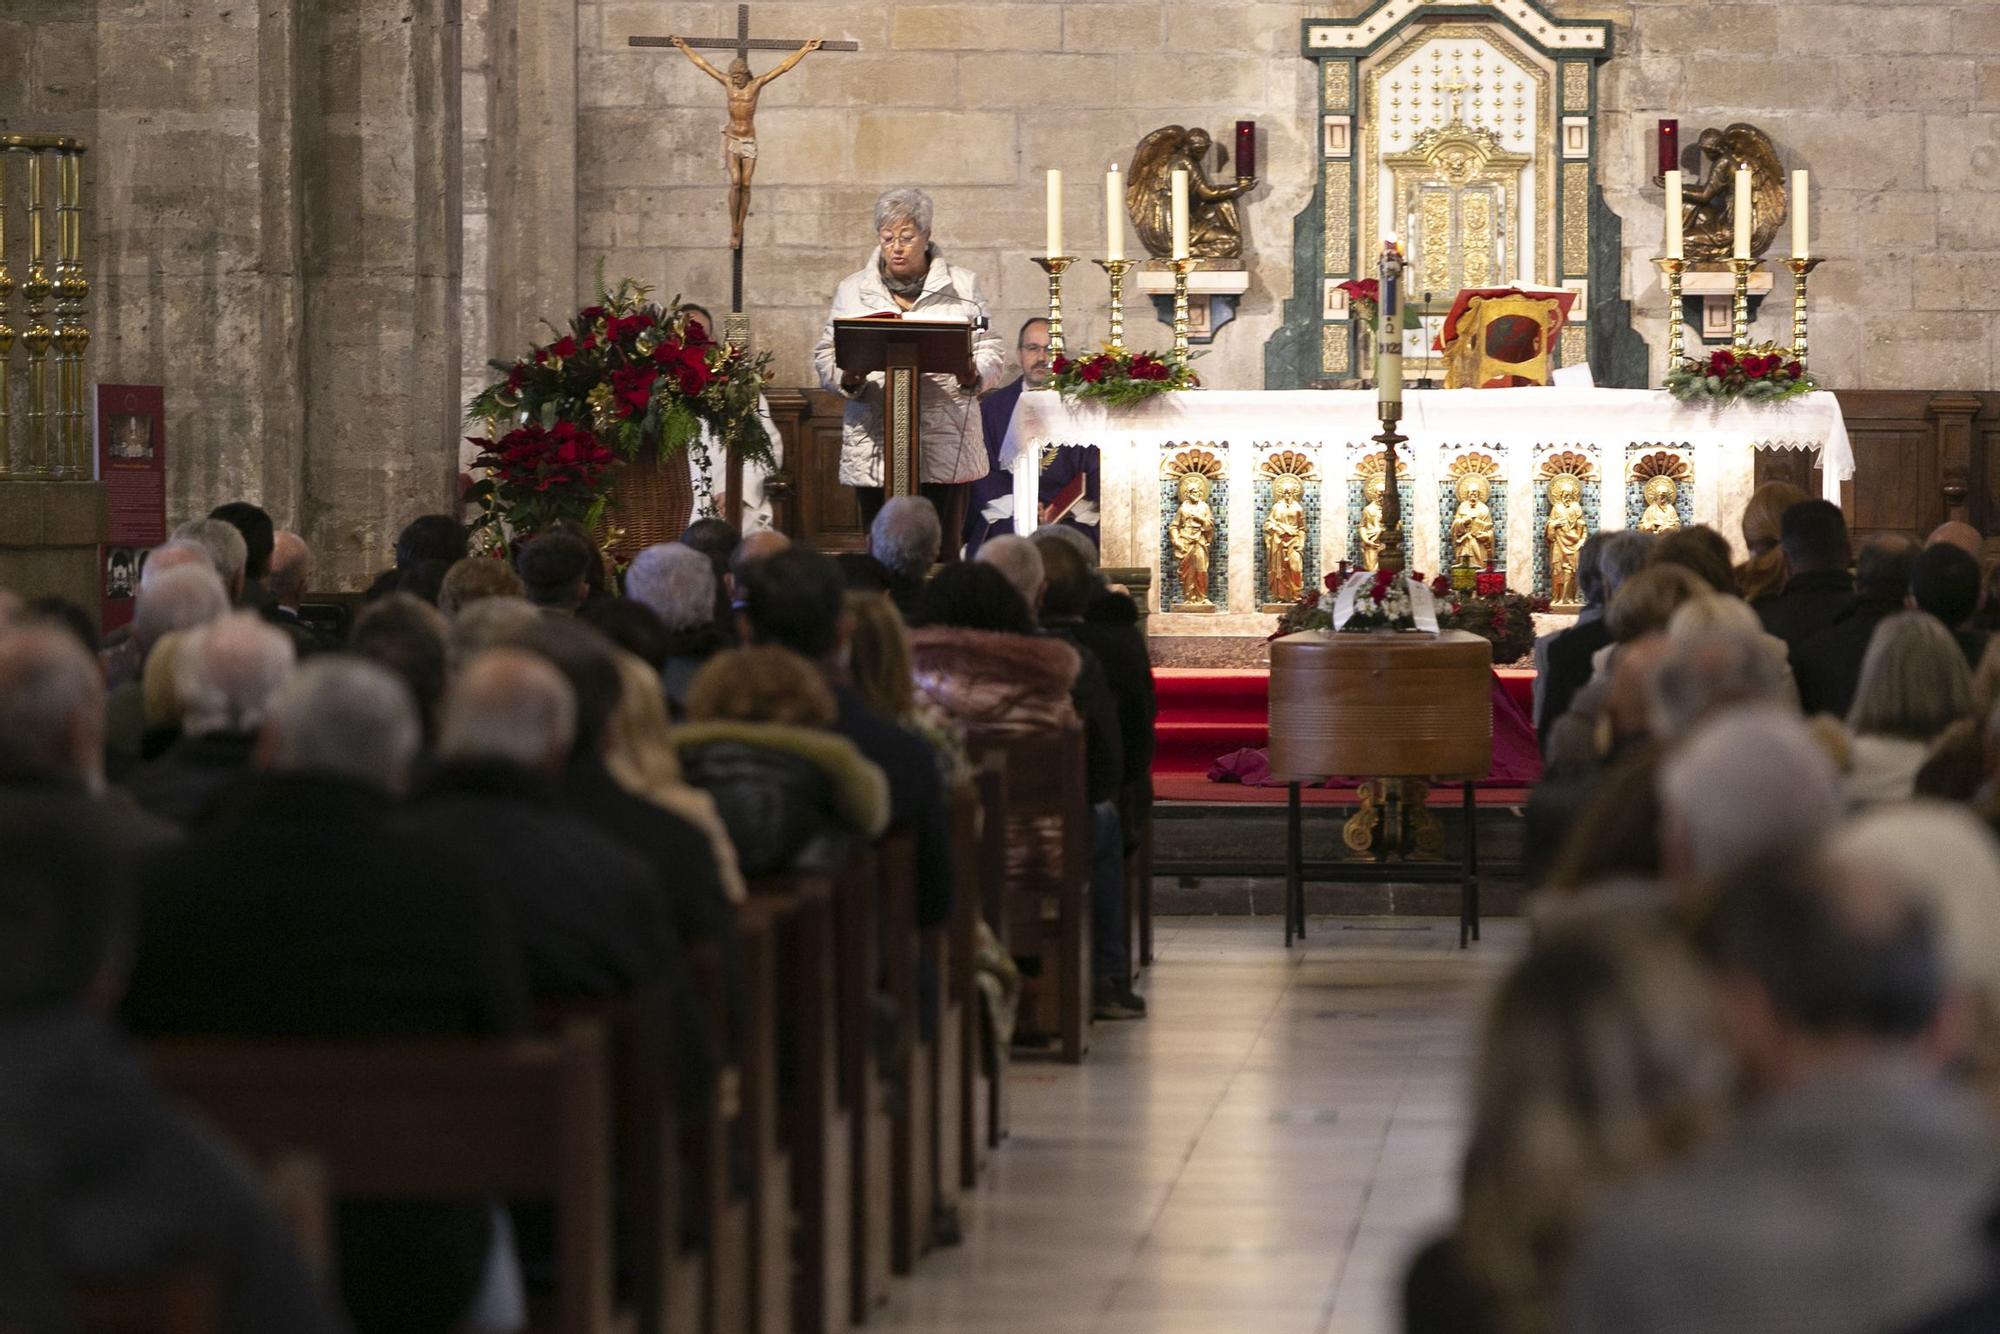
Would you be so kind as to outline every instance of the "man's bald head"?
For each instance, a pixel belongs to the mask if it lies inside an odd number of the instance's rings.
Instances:
[[[174,660],[174,678],[184,731],[191,735],[225,732],[253,732],[261,726],[273,698],[292,672],[297,654],[287,634],[251,613],[232,613],[187,633]]]
[[[169,633],[193,628],[225,615],[231,606],[228,591],[205,558],[201,563],[174,568],[154,578],[149,564],[148,579],[142,582],[135,601],[133,631],[142,649],[148,651]]]
[[[1617,739],[1646,735],[1650,729],[1649,707],[1651,702],[1653,677],[1671,650],[1672,644],[1664,633],[1653,633],[1618,647],[1613,662],[1609,686],[1603,706]]]
[[[561,672],[542,656],[517,648],[494,648],[477,654],[456,678],[446,704],[438,748],[441,758],[464,760],[501,760],[529,768],[553,772],[560,771],[573,745],[576,725],[576,699],[572,688]]]
[[[0,637],[0,772],[55,775],[95,785],[101,781],[105,715],[102,677],[94,660],[70,633],[53,625],[29,624]]]
[[[1926,539],[1925,546],[1946,544],[1958,547],[1976,558],[1981,557],[1984,539],[1978,530],[1969,524],[1958,521],[1948,521],[1934,529]]]

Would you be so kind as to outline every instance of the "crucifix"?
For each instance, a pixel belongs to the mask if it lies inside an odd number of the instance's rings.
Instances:
[[[627,41],[633,47],[675,47],[697,67],[724,87],[730,119],[721,132],[724,165],[729,173],[732,259],[732,304],[735,314],[743,310],[743,228],[749,212],[752,179],[758,155],[754,118],[763,87],[788,72],[815,50],[858,51],[858,42],[817,39],[802,41],[750,37],[748,4],[737,5],[737,32],[734,38],[701,38],[632,36]],[[784,51],[793,53],[763,76],[752,76],[748,61],[751,50]],[[737,54],[725,74],[700,55],[698,49],[733,50]]]

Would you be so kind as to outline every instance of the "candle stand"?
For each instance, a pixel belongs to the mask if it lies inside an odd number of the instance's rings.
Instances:
[[[1397,446],[1408,440],[1397,431],[1402,413],[1402,401],[1397,399],[1380,402],[1378,412],[1383,429],[1372,441],[1383,446],[1385,465],[1382,505],[1383,547],[1377,568],[1400,574],[1404,569],[1402,519],[1399,486],[1399,463]]]
[[[1095,262],[1108,274],[1110,290],[1109,330],[1108,347],[1112,354],[1124,354],[1123,284],[1125,275],[1137,266],[1134,261],[1119,260],[1100,260]]]
[[[1185,366],[1189,359],[1189,297],[1188,276],[1195,266],[1191,258],[1178,258],[1171,261],[1174,278],[1173,313],[1173,346],[1172,355],[1178,364]]]
[[[1808,346],[1808,306],[1807,289],[1809,276],[1823,261],[1820,257],[1794,257],[1786,261],[1794,277],[1793,328],[1792,359],[1803,364],[1807,362]]]
[[[1749,279],[1755,261],[1745,259],[1732,259],[1729,266],[1734,278],[1732,317],[1732,347],[1740,355],[1749,349],[1751,321],[1749,295]]]
[[[1049,276],[1049,343],[1052,357],[1065,355],[1062,301],[1062,277],[1064,272],[1076,259],[1071,256],[1036,257],[1035,261]]]
[[[1666,286],[1669,339],[1667,365],[1669,372],[1678,367],[1683,358],[1684,322],[1682,286],[1688,262],[1683,258],[1661,258],[1654,261],[1664,275]]]

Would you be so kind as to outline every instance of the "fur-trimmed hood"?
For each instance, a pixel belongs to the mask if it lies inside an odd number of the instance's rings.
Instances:
[[[912,631],[912,658],[917,687],[960,725],[974,730],[999,726],[1056,726],[1076,720],[1070,697],[1082,664],[1074,647],[1055,637],[932,626]]]
[[[673,740],[684,761],[690,752],[708,745],[721,743],[775,751],[809,763],[828,779],[840,816],[868,838],[878,837],[887,829],[891,815],[888,780],[880,768],[865,758],[849,739],[832,732],[796,725],[727,720],[684,724],[673,729]]]

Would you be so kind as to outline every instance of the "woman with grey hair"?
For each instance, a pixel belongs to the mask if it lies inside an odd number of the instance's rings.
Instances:
[[[871,526],[884,501],[882,373],[860,376],[835,364],[834,321],[887,314],[924,319],[966,320],[975,327],[971,358],[956,375],[925,375],[920,392],[921,457],[916,461],[921,491],[937,509],[943,532],[955,536],[945,559],[955,559],[970,483],[985,475],[989,467],[979,407],[979,393],[998,387],[1005,373],[1002,342],[984,327],[988,311],[973,273],[946,261],[932,241],[933,206],[929,196],[914,188],[898,188],[881,195],[873,209],[878,247],[863,267],[840,282],[814,356],[823,388],[846,397],[839,481],[856,489],[864,528]]]

